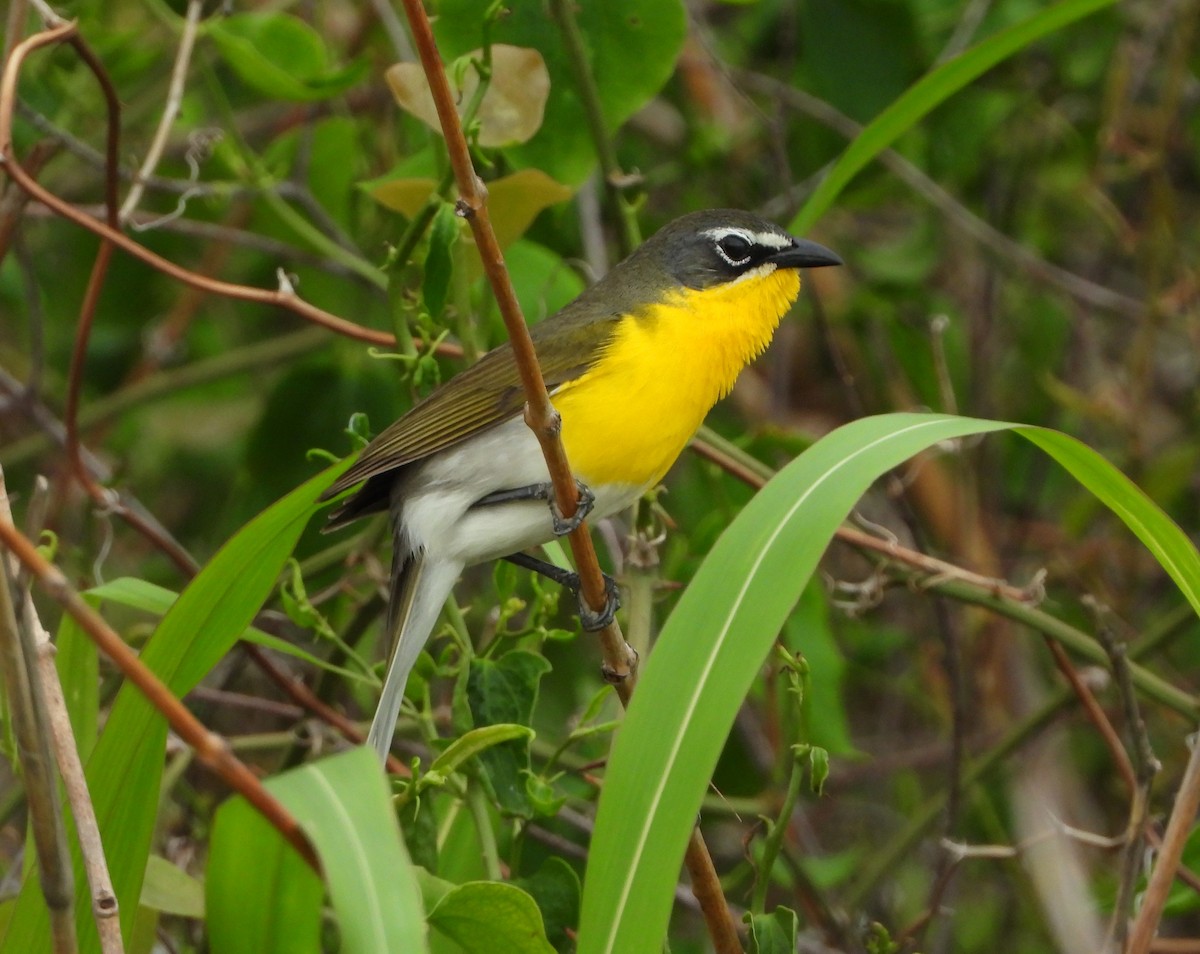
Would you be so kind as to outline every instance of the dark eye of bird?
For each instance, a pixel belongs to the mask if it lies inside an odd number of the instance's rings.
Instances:
[[[749,261],[752,247],[751,243],[741,236],[736,234],[729,234],[720,239],[716,244],[719,252],[730,265],[742,265]]]

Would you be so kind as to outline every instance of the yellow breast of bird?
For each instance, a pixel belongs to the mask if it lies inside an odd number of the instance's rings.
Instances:
[[[563,419],[563,444],[576,475],[593,486],[616,482],[646,488],[661,480],[718,399],[729,393],[740,371],[768,345],[776,327],[799,293],[800,281],[797,271],[770,267],[726,285],[706,290],[683,289],[636,317],[627,317],[619,324],[601,359],[585,374],[560,388],[552,399]]]

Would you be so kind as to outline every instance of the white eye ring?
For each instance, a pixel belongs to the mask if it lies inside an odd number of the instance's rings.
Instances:
[[[713,236],[715,249],[722,259],[732,267],[739,267],[748,263],[751,259],[751,252],[753,248],[753,240],[741,232],[732,230],[718,236]],[[746,255],[735,259],[730,251],[726,250],[725,246],[727,242],[732,245],[743,245]]]

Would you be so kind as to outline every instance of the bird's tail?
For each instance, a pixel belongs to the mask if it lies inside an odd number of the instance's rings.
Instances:
[[[369,731],[368,741],[383,762],[389,752],[408,677],[439,616],[440,612],[462,569],[458,563],[428,559],[423,550],[405,555],[400,549],[394,555],[388,616],[388,630],[392,652],[379,703]]]

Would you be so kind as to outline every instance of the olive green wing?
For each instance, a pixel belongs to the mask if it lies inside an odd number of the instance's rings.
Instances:
[[[524,412],[524,391],[508,342],[485,355],[477,363],[456,375],[373,439],[352,467],[323,494],[322,499],[329,499],[362,482],[430,456]],[[598,355],[594,342],[603,339],[611,332],[595,325],[616,324],[620,316],[616,315],[564,327],[561,319],[567,316],[562,312],[530,330],[549,391],[581,375]],[[335,512],[330,518],[340,524],[359,508],[346,508],[347,513]]]

